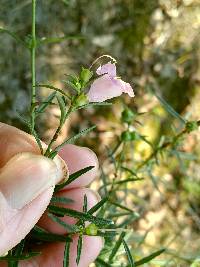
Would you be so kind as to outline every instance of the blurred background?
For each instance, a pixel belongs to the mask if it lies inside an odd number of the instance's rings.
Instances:
[[[125,107],[143,114],[137,118],[141,124],[133,123],[132,128],[148,139],[154,146],[167,136],[169,138],[181,130],[181,124],[167,112],[151,92],[152,89],[156,90],[175,110],[188,120],[200,120],[200,0],[67,0],[63,1],[39,0],[37,4],[37,38],[56,38],[46,40],[37,50],[37,82],[48,83],[64,89],[62,81],[64,74],[78,73],[81,66],[89,66],[92,61],[103,54],[112,55],[118,62],[118,75],[133,86],[136,95],[134,99],[130,99],[126,96],[121,99],[116,99],[113,107],[91,109],[74,114],[64,129],[60,137],[59,142],[64,139],[70,134],[95,123],[98,127],[96,132],[91,134],[89,138],[83,138],[78,142],[95,150],[108,178],[112,179],[113,171],[112,164],[108,158],[106,147],[113,148],[124,130],[124,126],[121,120],[121,114]],[[172,149],[160,161],[158,165],[148,166],[139,173],[144,180],[129,185],[121,190],[117,197],[128,207],[138,213],[140,217],[135,218],[130,227],[134,230],[129,239],[133,255],[136,259],[156,249],[167,246],[167,252],[147,266],[199,266],[200,250],[200,134],[196,131],[185,137],[176,151]],[[18,42],[0,29],[0,121],[25,129],[18,116],[18,112],[26,115],[30,102],[29,98],[30,86],[30,56],[28,51]],[[17,33],[20,38],[28,40],[31,29],[31,0],[0,0],[0,28],[5,28]],[[140,140],[126,144],[125,153],[128,166],[132,169],[150,155],[151,147],[148,143]],[[56,127],[59,110],[53,107],[40,117],[38,124],[38,130],[42,139],[48,142]],[[48,89],[38,89],[38,98],[48,95]],[[91,187],[98,189],[102,184],[102,180],[97,180]],[[59,42],[57,37],[63,37],[63,41]]]

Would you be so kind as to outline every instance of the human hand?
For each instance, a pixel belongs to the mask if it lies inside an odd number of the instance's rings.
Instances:
[[[0,124],[0,223],[0,254],[1,256],[20,242],[29,232],[38,221],[40,226],[49,231],[60,234],[66,233],[65,229],[50,220],[45,212],[52,196],[55,184],[61,181],[63,177],[62,161],[58,158],[55,162],[40,155],[38,148],[33,138],[29,135],[11,126],[1,123]],[[98,161],[95,154],[87,148],[70,145],[66,145],[59,153],[61,157],[65,162],[70,174],[88,166],[94,166],[94,168],[82,176],[58,193],[57,195],[73,199],[72,203],[62,206],[81,211],[83,206],[84,195],[86,194],[88,202],[88,210],[99,201],[99,196],[93,191],[85,187],[95,178],[98,167]],[[44,267],[58,267],[62,266],[65,244],[61,243],[51,243],[41,248],[42,254],[28,261],[21,261],[19,267],[33,267],[37,266]],[[83,236],[83,247],[79,267],[87,267],[98,255],[103,245],[103,240],[99,237]],[[73,241],[70,247],[70,267],[76,267],[77,236],[73,236]],[[63,221],[72,224],[76,223],[75,219],[64,216]],[[7,266],[2,261],[0,267]]]

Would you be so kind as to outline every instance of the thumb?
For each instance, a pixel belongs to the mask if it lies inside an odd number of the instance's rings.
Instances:
[[[8,205],[11,209],[15,209],[19,210],[29,203],[47,189],[55,186],[55,182],[58,178],[57,176],[59,173],[58,169],[55,163],[51,160],[42,156],[29,153],[20,153],[11,158],[7,163],[0,171],[0,192],[3,196]]]

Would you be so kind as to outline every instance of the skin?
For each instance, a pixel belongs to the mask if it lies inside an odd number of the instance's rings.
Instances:
[[[41,179],[40,175],[42,175],[39,168],[41,161],[43,167],[46,160],[43,156],[39,156],[39,150],[33,138],[29,135],[16,128],[0,123],[0,193],[5,193],[5,187],[8,188],[6,192],[9,191],[9,196],[12,195],[11,189],[16,192],[23,181],[19,181],[28,166],[32,166],[28,168],[25,183],[31,187],[31,179],[37,182],[37,179]],[[67,233],[65,229],[50,220],[45,211],[49,203],[52,196],[55,184],[52,183],[46,185],[45,190],[35,195],[32,199],[26,200],[25,205],[13,203],[17,206],[14,209],[10,202],[0,200],[0,218],[2,218],[2,225],[0,219],[0,253],[4,253],[17,244],[30,231],[33,226],[37,223],[45,229],[54,233],[62,234]],[[85,187],[95,178],[98,168],[98,161],[96,156],[92,151],[87,148],[70,145],[66,145],[59,154],[64,161],[70,173],[72,173],[88,166],[94,166],[94,169],[83,175],[74,182],[56,194],[75,200],[73,202],[65,206],[82,212],[84,194],[87,194],[88,206],[88,210],[99,201],[100,197],[93,191]],[[51,243],[41,248],[42,254],[28,261],[23,261],[18,265],[21,267],[59,267],[63,265],[64,243]],[[84,236],[83,241],[83,247],[79,267],[87,267],[93,262],[100,252],[103,246],[103,240],[99,237]],[[74,235],[70,250],[70,267],[76,267],[77,236]],[[28,160],[29,164],[24,165],[23,159],[19,165],[16,159],[20,155],[28,156]],[[67,223],[74,224],[76,220],[66,216],[62,219]],[[10,182],[5,186],[5,182],[2,177],[5,172]],[[0,267],[8,266],[4,262],[0,262]],[[49,166],[54,166],[54,162],[48,162]],[[37,155],[37,160],[34,156]]]

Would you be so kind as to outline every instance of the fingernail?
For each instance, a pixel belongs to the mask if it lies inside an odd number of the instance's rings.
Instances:
[[[61,183],[66,180],[67,180],[69,175],[69,171],[67,166],[63,159],[58,155],[53,159],[53,160],[56,165],[58,170],[57,175],[55,179],[55,184]]]
[[[51,160],[42,156],[29,153],[22,153],[16,155],[8,161],[8,162],[0,171],[0,190],[3,195],[7,201],[8,205],[15,209],[20,209],[29,203],[47,189],[52,186],[55,186],[55,181],[58,174],[58,169],[55,163]]]

